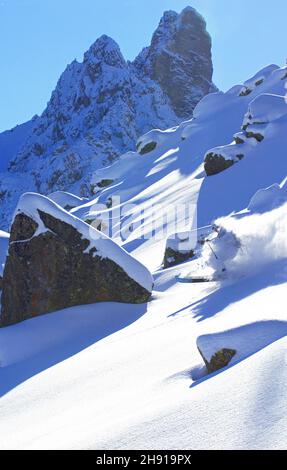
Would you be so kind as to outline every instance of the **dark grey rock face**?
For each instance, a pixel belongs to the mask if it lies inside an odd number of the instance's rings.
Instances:
[[[208,176],[216,175],[217,174],[233,166],[234,162],[234,161],[230,159],[226,159],[221,155],[215,154],[211,152],[206,156],[204,164],[204,168],[207,175]]]
[[[149,48],[145,49],[135,62],[141,65],[144,60],[144,69],[161,87],[164,92],[170,99],[173,109],[179,118],[190,118],[194,108],[201,98],[210,92],[213,87],[212,80],[213,68],[211,54],[211,39],[206,30],[206,24],[203,18],[193,8],[188,7],[179,15],[174,12],[166,12],[163,17],[158,28],[154,34]]]
[[[112,260],[98,256],[96,248],[87,250],[91,242],[85,238],[72,226],[38,209],[39,216],[47,231],[35,234],[38,224],[28,216],[20,213],[16,217],[12,227],[8,258],[5,267],[3,278],[1,326],[6,326],[46,313],[77,305],[108,301],[114,301],[128,303],[143,303],[149,300],[151,294],[128,275],[123,269]]]
[[[167,247],[165,251],[163,265],[164,268],[167,268],[181,264],[185,262],[194,257],[195,254],[193,250],[188,251],[190,252],[182,253],[173,249],[169,247]]]
[[[236,352],[236,350],[227,348],[224,348],[214,354],[209,361],[204,357],[204,355],[200,349],[199,350],[200,353],[204,361],[207,368],[208,373],[212,373],[225,367],[230,363],[231,359],[235,356]]]

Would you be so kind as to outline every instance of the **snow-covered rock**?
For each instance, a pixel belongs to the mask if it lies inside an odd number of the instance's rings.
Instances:
[[[206,154],[204,162],[204,168],[207,176],[212,176],[217,174],[231,167],[234,163],[238,161],[242,158],[242,154],[235,155],[230,158],[230,154],[225,156],[226,151],[226,147],[219,147],[214,149],[213,149]],[[229,146],[227,150],[230,150]],[[234,150],[234,147],[231,149]]]
[[[168,238],[165,249],[163,264],[163,268],[168,268],[182,263],[192,258],[195,254],[195,246],[185,246],[189,244],[189,233],[184,234],[177,234],[173,238]]]
[[[194,257],[201,249],[212,230],[210,226],[202,228],[194,228],[190,230],[185,232],[181,232],[170,235],[167,239],[165,249],[163,265],[164,268],[168,268],[182,263]],[[196,219],[192,222],[196,225]]]
[[[260,86],[265,80],[267,78],[271,75],[270,74],[279,69],[278,65],[272,64],[257,72],[252,78],[251,78],[244,82],[244,86],[242,87],[240,91],[239,96],[247,96],[254,91],[255,88]]]
[[[20,200],[12,227],[9,248],[9,253],[4,270],[2,299],[1,326],[7,326],[35,316],[76,305],[107,301],[113,301],[129,303],[143,303],[149,300],[153,284],[152,276],[147,269],[107,237],[78,219],[44,196],[27,192]]]
[[[229,364],[232,365],[257,352],[280,338],[286,334],[286,323],[281,321],[263,321],[265,320],[254,323],[246,324],[234,329],[201,336],[197,340],[197,345],[206,365],[208,372],[211,373],[223,368]]]
[[[87,199],[79,197],[70,193],[62,191],[56,191],[56,192],[49,194],[48,197],[51,200],[55,202],[63,208],[69,211],[69,210],[78,206],[84,203]]]
[[[242,127],[242,131],[234,134],[234,139],[231,144],[214,148],[208,151],[205,156],[205,170],[207,175],[210,176],[220,173],[229,168],[249,154],[258,143],[262,143],[267,138],[271,138],[284,129],[287,116],[287,101],[285,96],[268,93],[263,93],[254,98],[250,103],[247,111],[244,117]]]

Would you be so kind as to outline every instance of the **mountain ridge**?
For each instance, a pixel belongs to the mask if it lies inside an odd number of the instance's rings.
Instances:
[[[0,193],[2,194],[0,224],[5,228],[21,193],[27,191],[35,191],[46,194],[59,190],[69,190],[83,196],[92,196],[91,176],[95,170],[111,163],[126,151],[134,149],[137,137],[153,128],[167,128],[178,124],[184,119],[192,116],[193,109],[203,96],[214,89],[212,77],[211,39],[206,30],[206,24],[195,10],[186,8],[181,14],[168,12],[164,14],[152,38],[150,46],[142,50],[133,62],[125,60],[117,43],[107,35],[103,35],[95,41],[85,53],[81,63],[75,60],[68,65],[61,76],[42,115],[36,118],[33,128],[25,137],[23,144],[11,158],[8,167],[8,172],[1,174]]]

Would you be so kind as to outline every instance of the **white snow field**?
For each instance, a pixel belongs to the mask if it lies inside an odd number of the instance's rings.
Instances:
[[[287,122],[283,107],[287,79],[286,68],[269,66],[243,85],[238,85],[225,94],[218,93],[207,96],[196,108],[193,119],[165,132],[155,130],[139,139],[139,153],[149,142],[151,151],[143,154],[130,152],[110,167],[96,172],[93,179],[97,192],[93,200],[85,201],[68,213],[46,197],[41,199],[46,210],[53,211],[64,220],[73,219],[79,231],[90,228],[78,219],[86,220],[113,217],[113,239],[153,273],[155,283],[151,302],[141,305],[106,303],[75,307],[29,320],[0,331],[0,449],[285,449],[287,444],[287,325],[286,304],[287,282],[287,236],[286,170]],[[234,144],[245,157],[222,173],[209,177],[204,172],[203,159],[208,150],[219,146],[227,150],[250,109],[257,109],[270,128],[261,142]],[[214,226],[221,227],[221,234],[204,246],[194,259],[172,268],[161,269],[167,237],[194,229],[196,215],[200,234]],[[228,366],[209,375],[197,346],[208,359],[221,348],[233,348],[237,352]],[[19,208],[30,207],[35,218],[34,194],[22,197]],[[176,228],[171,216],[178,205],[191,207],[191,213],[181,212]],[[212,282],[192,283],[191,278],[206,272],[211,276]],[[153,230],[161,227],[162,219],[165,231],[162,237],[147,237]],[[104,204],[115,197],[116,211]],[[261,101],[257,97],[268,94],[282,98],[273,98]],[[96,187],[103,180],[110,181],[106,188]]]
[[[76,207],[81,204],[85,203],[85,198],[80,197],[64,191],[57,191],[48,195],[49,199],[50,199],[65,209],[70,209]]]

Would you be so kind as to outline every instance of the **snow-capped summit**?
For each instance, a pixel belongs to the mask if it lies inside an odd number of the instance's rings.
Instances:
[[[112,38],[106,35],[103,35],[95,41],[84,55],[84,63],[94,63],[103,62],[108,65],[113,66],[125,66],[126,63],[119,46]]]
[[[194,107],[213,87],[212,80],[211,40],[206,30],[205,22],[194,9],[187,8],[180,14],[173,12],[165,12],[152,38],[151,44],[141,52],[134,62],[125,61],[117,43],[111,38],[105,35],[96,40],[85,54],[82,62],[74,61],[67,67],[61,76],[47,106],[42,115],[36,120],[28,133],[23,133],[23,139],[12,152],[9,143],[1,153],[1,160],[9,161],[9,172],[1,175],[0,191],[1,196],[0,226],[7,228],[13,210],[21,193],[28,191],[35,191],[45,194],[60,190],[71,191],[82,196],[92,196],[91,176],[95,170],[111,163],[126,151],[134,149],[137,138],[144,133],[154,128],[166,128],[179,124],[183,118],[191,117]]]

